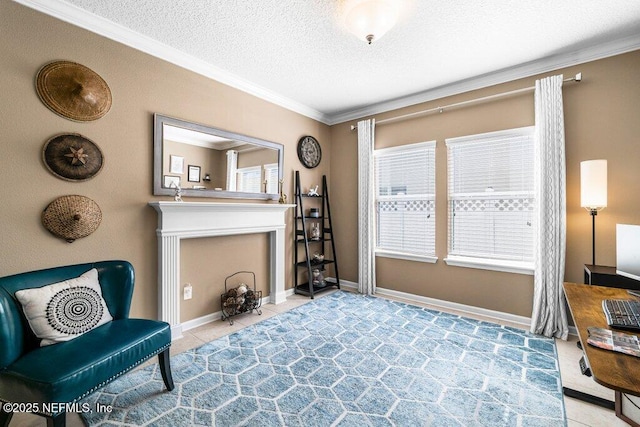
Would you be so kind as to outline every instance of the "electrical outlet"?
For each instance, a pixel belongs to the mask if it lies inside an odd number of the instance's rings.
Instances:
[[[187,283],[184,287],[183,296],[184,300],[187,300],[192,299],[192,287],[190,283]]]

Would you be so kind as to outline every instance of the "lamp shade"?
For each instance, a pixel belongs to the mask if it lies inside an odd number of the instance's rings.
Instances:
[[[607,206],[607,160],[591,160],[581,162],[581,206],[588,209],[601,209]]]
[[[349,30],[361,40],[366,41],[370,44],[374,40],[378,40],[389,30],[395,25],[398,14],[397,8],[389,0],[365,0],[354,5],[345,16],[345,24]]]

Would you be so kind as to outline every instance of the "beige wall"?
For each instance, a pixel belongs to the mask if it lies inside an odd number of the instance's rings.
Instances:
[[[630,53],[548,73],[374,116],[377,120],[534,85],[535,78],[562,73],[568,78],[581,71],[584,75],[583,83],[567,83],[563,90],[564,97],[567,165],[567,242],[566,281],[582,282],[583,264],[591,262],[591,216],[579,206],[579,161],[601,158],[609,161],[609,206],[597,216],[597,264],[615,265],[615,223],[640,224],[640,82],[640,50]],[[447,253],[447,209],[446,138],[526,126],[534,124],[533,93],[486,103],[376,127],[376,149],[421,141],[436,140],[436,250],[439,260],[436,265],[377,257],[378,286],[424,296],[530,317],[533,291],[532,276],[448,266],[443,261]],[[333,126],[331,130],[332,149],[331,158],[332,202],[342,278],[357,282],[358,271],[357,254],[357,134],[350,131],[351,122]]]
[[[1,195],[0,212],[0,276],[37,269],[107,259],[126,259],[134,264],[137,279],[132,308],[132,316],[155,318],[157,311],[157,271],[156,212],[146,204],[153,200],[171,200],[152,196],[153,144],[153,113],[160,113],[283,144],[285,148],[285,192],[292,198],[294,170],[302,167],[297,158],[296,145],[299,138],[311,134],[321,142],[325,157],[319,168],[304,172],[308,179],[317,182],[329,171],[330,147],[328,126],[140,52],[6,0],[0,0],[0,119],[2,154],[0,158]],[[264,267],[252,261],[267,262],[264,236],[255,235],[187,241],[185,265],[198,267],[185,273],[180,281],[194,283],[194,300],[183,305],[183,322],[205,313],[199,305],[203,296],[211,297],[214,310],[225,285],[219,280],[232,273],[248,260],[247,265],[264,275]],[[100,74],[110,86],[114,103],[108,114],[97,121],[86,123],[72,122],[53,113],[41,103],[35,91],[34,79],[40,67],[53,60],[68,60],[83,64]],[[45,169],[40,156],[43,145],[51,136],[64,132],[75,132],[86,136],[100,146],[105,157],[103,170],[90,181],[79,183],[60,180]],[[41,224],[40,213],[54,198],[70,194],[80,194],[96,200],[104,215],[100,227],[91,235],[70,244],[49,234]],[[287,239],[287,260],[292,259],[292,241]],[[287,287],[291,286],[294,274],[288,264]],[[238,250],[235,241],[240,238],[242,250]],[[287,220],[292,223],[293,211]]]
[[[0,81],[1,175],[0,234],[0,276],[41,268],[106,259],[131,260],[138,274],[131,315],[154,318],[157,310],[157,271],[156,214],[146,203],[160,198],[152,196],[152,135],[153,113],[159,113],[285,144],[285,192],[293,202],[293,170],[300,169],[303,191],[321,182],[322,174],[329,175],[333,220],[342,279],[357,281],[357,180],[356,135],[348,129],[351,123],[327,126],[224,85],[14,3],[0,0]],[[640,101],[640,51],[560,70],[568,76],[582,70],[585,81],[564,88],[567,151],[568,221],[567,281],[582,281],[582,264],[591,260],[590,217],[579,205],[579,161],[603,157],[609,160],[609,206],[597,218],[598,264],[615,265],[615,223],[640,223],[640,181],[638,177],[640,121],[637,114]],[[446,161],[444,138],[533,124],[533,102],[531,94],[377,128],[378,147],[437,139],[437,255],[441,258],[436,265],[378,258],[379,286],[416,294],[526,316],[531,314],[532,276],[510,274],[446,266]],[[266,235],[191,239],[184,242],[181,282],[194,284],[194,299],[183,303],[183,322],[217,310],[225,276],[246,266],[264,277]],[[40,103],[33,85],[38,68],[53,60],[73,60],[94,69],[107,81],[113,94],[113,106],[107,116],[90,123],[76,123],[57,116]],[[81,184],[60,180],[47,171],[41,160],[42,145],[53,135],[63,132],[78,132],[99,144],[106,158],[103,170],[94,178]],[[52,236],[41,226],[40,213],[56,196],[81,194],[96,200],[103,212],[103,222],[93,235],[70,244]],[[377,119],[532,85],[536,78],[529,78],[379,115]],[[314,135],[322,145],[323,159],[319,167],[311,170],[302,167],[296,156],[296,143],[302,135]],[[293,239],[287,239],[287,260],[292,260]],[[289,212],[287,235],[292,236],[293,212]],[[292,287],[293,271],[288,266],[287,287]]]

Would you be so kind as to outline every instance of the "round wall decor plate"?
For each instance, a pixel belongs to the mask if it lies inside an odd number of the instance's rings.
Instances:
[[[55,61],[42,67],[36,75],[36,90],[43,103],[50,109],[57,114],[68,119],[76,121],[92,121],[100,118],[108,112],[112,103],[112,97],[111,92],[107,84],[99,75],[89,68],[80,64],[68,61]]]
[[[94,142],[79,134],[71,133],[65,133],[54,136],[46,142],[43,148],[43,160],[48,169],[55,175],[62,179],[73,181],[82,181],[90,179],[94,176],[102,169],[103,163],[103,155],[100,149]]]
[[[321,147],[317,140],[312,136],[303,136],[298,142],[297,148],[297,152],[299,159],[304,166],[308,168],[315,168],[320,163],[322,155]]]
[[[77,195],[70,195],[57,198],[46,207],[42,214],[42,222],[44,227],[49,231],[56,236],[64,239],[70,243],[77,239],[88,236],[96,230],[101,223],[102,215],[101,211],[97,203],[88,197]]]

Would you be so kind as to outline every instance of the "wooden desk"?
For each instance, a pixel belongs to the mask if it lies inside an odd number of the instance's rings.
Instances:
[[[580,341],[587,360],[590,366],[593,378],[598,383],[616,391],[616,415],[629,422],[621,413],[621,393],[640,396],[640,358],[594,347],[587,344],[587,327],[593,326],[597,327],[608,328],[602,307],[602,299],[627,299],[632,298],[625,289],[570,283],[564,283],[564,289],[568,304],[578,332]]]

